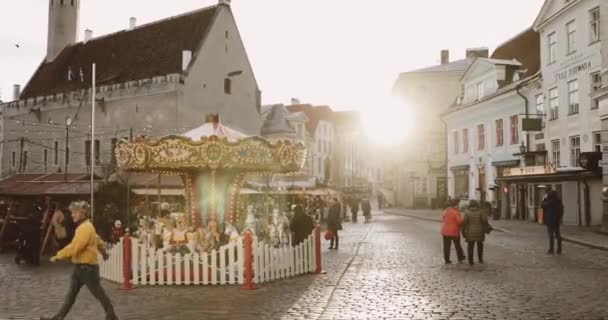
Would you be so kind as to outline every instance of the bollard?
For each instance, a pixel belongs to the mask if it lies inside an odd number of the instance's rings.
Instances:
[[[131,239],[127,231],[123,237],[123,244],[122,242],[123,248],[123,281],[122,285],[121,290],[128,290],[132,289],[131,278],[132,253]]]
[[[248,290],[252,290],[256,289],[253,283],[252,257],[252,241],[253,241],[251,232],[246,232],[244,236],[245,252],[244,262],[245,274],[244,273],[245,278],[244,284],[241,289]]]
[[[316,268],[315,272],[316,274],[320,274],[322,273],[321,248],[321,232],[320,225],[316,223],[314,233],[315,231],[315,250],[316,264]]]

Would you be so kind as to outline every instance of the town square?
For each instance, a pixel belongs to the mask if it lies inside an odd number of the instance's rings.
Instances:
[[[608,320],[608,176],[608,58],[608,0],[478,0],[378,1],[360,0],[191,0],[169,1],[121,0],[23,0],[0,4],[0,320],[129,319],[236,319],[571,320]]]

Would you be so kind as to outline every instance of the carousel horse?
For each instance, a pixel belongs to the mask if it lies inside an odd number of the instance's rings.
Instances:
[[[272,224],[270,229],[271,233],[271,241],[274,243],[278,243],[278,245],[289,244],[290,242],[290,224],[289,220],[285,215],[280,213],[279,209],[275,208],[272,214]],[[279,238],[276,240],[273,239],[273,236]]]
[[[246,230],[247,231],[251,232],[253,236],[257,236],[257,221],[253,212],[253,207],[254,206],[250,205],[247,208],[247,214],[244,225],[243,234]]]
[[[229,243],[231,243],[237,241],[239,234],[238,230],[231,224],[227,222],[226,221],[226,225],[224,234],[229,237]]]

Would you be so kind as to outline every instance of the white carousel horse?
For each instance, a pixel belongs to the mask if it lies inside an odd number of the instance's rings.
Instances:
[[[256,228],[257,222],[255,216],[253,212],[253,207],[254,206],[250,205],[247,208],[247,213],[246,220],[245,220],[243,232],[248,231],[250,231],[254,236],[257,235]]]
[[[225,232],[223,233],[229,237],[229,243],[231,243],[237,241],[239,234],[238,230],[231,224],[227,222],[225,228]]]
[[[289,245],[291,241],[290,230],[290,223],[288,218],[277,209],[273,209],[272,220],[272,224],[270,229],[271,233],[271,241],[276,242],[280,245],[286,244]],[[273,240],[273,236],[278,238],[278,240]]]

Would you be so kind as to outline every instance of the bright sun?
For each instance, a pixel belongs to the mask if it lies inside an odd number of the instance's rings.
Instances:
[[[376,107],[367,109],[362,112],[362,120],[368,137],[372,143],[382,145],[396,145],[402,143],[406,139],[413,127],[412,121],[413,115],[413,110],[409,108],[403,103],[394,99],[387,99],[387,102],[377,104]]]

